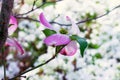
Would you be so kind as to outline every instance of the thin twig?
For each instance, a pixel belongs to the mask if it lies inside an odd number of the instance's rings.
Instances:
[[[5,57],[4,50],[4,46],[2,49],[2,62],[4,70],[4,80],[6,80],[6,66]]]
[[[33,11],[35,5],[37,1],[38,0],[34,0],[32,8]]]
[[[34,9],[32,9],[29,11],[25,13],[20,14],[16,14],[16,16],[21,16],[26,15],[38,9],[44,5],[46,3],[44,3]]]
[[[41,22],[38,20],[34,19],[27,16],[28,17],[24,17],[14,16],[18,19],[24,19],[37,22]],[[53,21],[60,16],[61,15],[59,15],[55,17]],[[50,21],[50,23],[51,23],[51,22]]]
[[[52,2],[44,2],[39,6],[35,8],[32,7],[32,9],[25,13],[20,14],[16,14],[16,16],[21,16],[26,15],[40,8],[46,4],[47,3],[55,3],[63,0],[58,0],[60,1]],[[36,2],[34,0],[33,4],[35,5]]]
[[[33,21],[38,22],[40,21],[29,17],[24,17],[14,16],[18,19],[23,19]]]
[[[78,24],[85,23],[85,22],[98,19],[103,17],[107,15],[114,10],[118,8],[120,8],[120,5],[117,6],[105,13],[99,16],[94,18],[90,18],[85,20],[79,21],[75,24]],[[25,19],[37,22],[38,22],[40,21],[29,17],[23,17],[15,16],[16,18],[21,19]],[[71,24],[63,24],[58,22],[52,21],[49,23],[53,24],[57,24],[61,26],[71,26]]]
[[[114,10],[118,8],[120,8],[120,5],[117,6],[105,13],[99,16],[94,18],[90,18],[85,20],[79,21],[75,24],[78,24],[85,23],[85,22],[98,19],[103,17],[107,15]],[[50,22],[53,24],[57,24],[61,26],[71,26],[71,24],[63,24],[56,22],[52,21],[54,22]]]
[[[56,46],[55,55],[52,56],[54,57],[52,57],[43,63],[39,65],[25,71],[21,73],[10,79],[8,80],[14,80],[18,77],[19,77],[24,74],[31,71],[44,65],[48,63],[52,60],[55,59],[55,58],[59,52],[62,48],[58,49],[57,48]]]

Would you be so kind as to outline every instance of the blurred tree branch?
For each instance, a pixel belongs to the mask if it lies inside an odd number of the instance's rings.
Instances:
[[[54,59],[55,59],[58,54],[64,46],[60,46],[62,47],[56,47],[55,52],[55,53],[51,58],[46,61],[42,63],[37,66],[33,67],[32,68],[22,72],[23,73],[21,73],[10,79],[8,80],[15,80],[17,78],[22,76],[20,75],[22,75],[35,69],[47,64],[48,63]]]
[[[14,0],[2,0],[2,6],[0,16],[0,50],[1,50],[7,38],[8,34],[8,28],[10,16],[11,15],[13,6]]]
[[[103,14],[99,16],[93,18],[89,18],[81,21],[79,21],[75,24],[79,24],[84,23],[88,21],[95,20],[103,17],[107,15],[111,12],[118,8],[120,8],[120,5],[117,6]],[[16,18],[21,19],[31,20],[32,21],[38,22],[40,21],[29,17],[25,17],[15,16]],[[71,26],[71,24],[63,24],[58,22],[52,21],[49,23],[53,24],[57,24],[61,26]]]
[[[120,5],[119,5],[117,6],[116,6],[112,9],[101,15],[94,18],[89,18],[85,20],[79,21],[75,24],[78,24],[85,23],[85,22],[98,19],[103,17],[107,15],[111,12],[118,8],[120,8]],[[71,26],[71,24],[64,24],[56,22],[55,23],[54,21],[49,23],[53,24],[57,24],[61,26]]]
[[[33,10],[35,5],[38,0],[34,0],[33,5],[31,10]]]
[[[14,0],[2,0],[2,6],[0,16],[0,52],[2,55],[2,60],[4,68],[4,80],[7,80],[6,75],[6,66],[4,57],[5,55],[4,54],[3,47],[8,36],[8,28],[10,16],[11,15],[13,6]]]
[[[42,4],[35,8],[34,7],[37,1],[38,0],[34,0],[33,4],[32,9],[25,13],[20,14],[16,14],[16,16],[21,16],[26,15],[40,8],[46,4],[47,3],[55,3],[63,0],[53,1],[47,1],[49,2],[45,1],[45,3],[43,0]]]

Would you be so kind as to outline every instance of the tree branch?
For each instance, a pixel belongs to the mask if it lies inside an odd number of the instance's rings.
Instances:
[[[44,2],[40,5],[38,7],[34,8],[36,1],[33,2],[33,4],[32,9],[25,13],[20,14],[16,14],[16,16],[21,16],[26,15],[40,8],[46,4],[47,3],[55,3],[63,0],[58,0],[60,1],[52,2]]]
[[[40,64],[39,65],[25,71],[21,73],[10,79],[8,80],[14,80],[18,77],[22,77],[20,76],[35,69],[47,64],[48,63],[54,59],[55,59],[55,58],[64,46],[60,46],[62,47],[56,47],[55,52],[56,53],[52,56],[54,57],[52,57],[46,61]]]
[[[14,0],[3,0],[2,2],[2,6],[0,16],[0,50],[1,50],[7,38],[8,34],[8,28],[10,16],[12,11],[13,5]]]
[[[101,15],[94,18],[90,18],[80,21],[79,21],[75,24],[79,24],[84,23],[88,21],[95,20],[103,17],[107,15],[114,10],[118,8],[120,8],[120,5],[119,5],[115,7],[109,11]],[[40,21],[29,17],[23,17],[15,16],[16,18],[21,19],[31,20],[32,21],[38,22]],[[52,21],[49,23],[53,24],[57,24],[61,26],[71,26],[71,24],[63,24],[58,22]]]
[[[35,5],[37,1],[38,0],[34,0],[32,8],[33,11]]]
[[[89,18],[85,20],[79,21],[75,24],[78,24],[85,23],[85,22],[98,19],[103,17],[107,15],[111,12],[118,8],[120,8],[120,5],[117,6],[105,13],[101,15],[94,18]],[[49,23],[53,24],[57,24],[61,26],[71,26],[71,24],[63,24],[56,22],[55,23],[54,21]]]
[[[39,65],[25,71],[17,75],[13,78],[9,79],[10,80],[14,80],[18,77],[22,77],[20,76],[22,75],[33,70],[42,66],[48,63],[54,59],[57,55],[56,53],[54,56],[49,59],[45,62]]]

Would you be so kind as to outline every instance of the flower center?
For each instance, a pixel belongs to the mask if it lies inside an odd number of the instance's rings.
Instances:
[[[59,32],[62,34],[67,34],[68,32],[66,29],[62,28],[61,28]]]

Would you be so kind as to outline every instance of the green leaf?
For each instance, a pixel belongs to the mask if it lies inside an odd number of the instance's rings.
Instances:
[[[61,35],[62,34],[67,34],[68,32],[66,29],[62,28],[60,30]]]
[[[76,35],[73,35],[69,37],[73,40],[75,40],[79,43],[80,47],[81,56],[83,57],[84,56],[84,52],[88,45],[88,44],[85,38],[82,38]]]
[[[44,8],[47,7],[51,5],[55,5],[55,2],[47,2],[40,8]]]
[[[102,57],[103,56],[99,53],[96,53],[93,57],[97,59],[101,59]]]
[[[43,33],[47,36],[49,36],[53,34],[56,34],[56,31],[48,29],[44,29],[46,30],[43,30]]]
[[[89,43],[89,47],[88,45],[89,48],[98,49],[100,46],[97,44]]]

